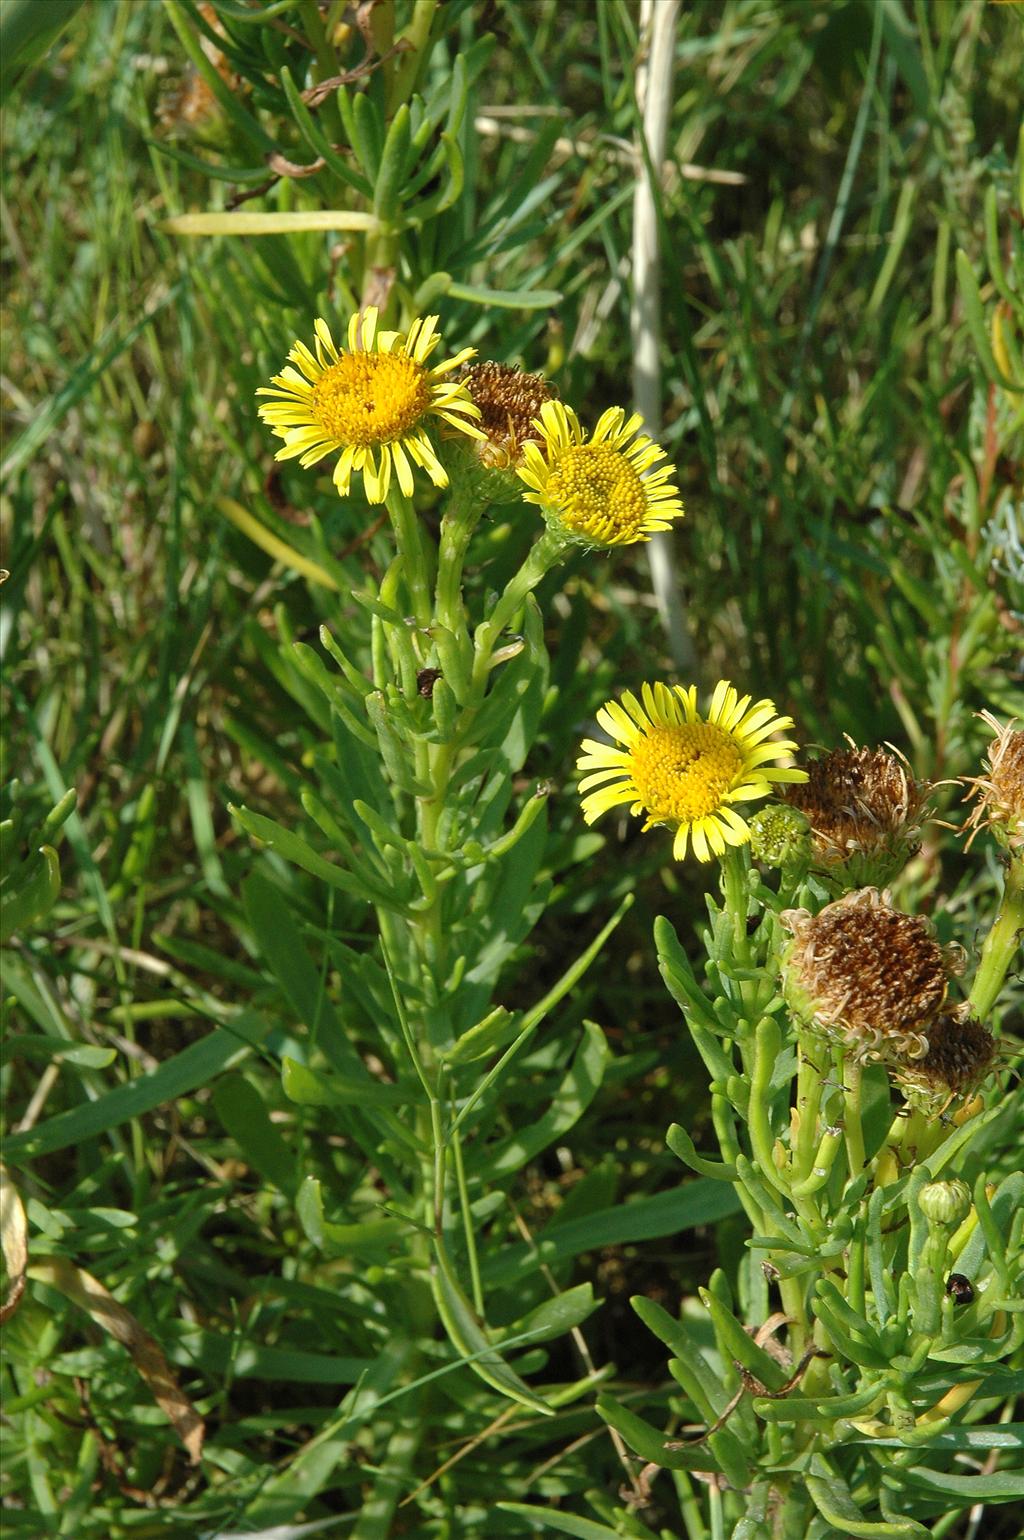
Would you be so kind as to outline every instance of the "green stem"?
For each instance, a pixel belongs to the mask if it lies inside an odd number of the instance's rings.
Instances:
[[[380,324],[392,323],[398,300],[398,288],[388,279],[381,276],[397,271],[400,244],[398,234],[391,224],[382,220],[377,229],[367,233],[365,245],[361,305],[378,304]],[[382,304],[382,288],[386,296]],[[401,319],[404,323],[408,318],[403,315]]]
[[[742,967],[749,966],[751,955],[750,941],[747,932],[748,904],[749,891],[747,878],[749,863],[745,848],[729,846],[721,858],[721,883],[724,905],[732,919],[733,941],[733,960]]]
[[[474,697],[483,695],[494,645],[507,625],[514,619],[528,595],[540,582],[553,565],[565,554],[565,541],[548,529],[534,544],[522,565],[509,582],[490,617],[477,630],[475,638],[476,654],[473,671]]]
[[[396,484],[392,483],[387,494],[386,505],[392,524],[398,549],[403,559],[402,572],[410,596],[417,625],[425,629],[429,626],[431,618],[431,573],[432,563],[417,515],[410,501]]]
[[[775,1142],[770,1123],[771,1075],[780,1050],[781,1040],[778,1024],[773,1017],[767,1017],[757,1024],[754,1037],[754,1056],[750,1079],[750,1091],[748,1107],[748,1125],[753,1155],[762,1175],[780,1192],[788,1197],[790,1193],[789,1185],[776,1166],[774,1156]]]
[[[984,1022],[997,999],[1008,971],[1017,956],[1021,934],[1024,930],[1024,854],[1017,854],[1010,858],[1004,889],[997,916],[984,942],[979,965],[968,1000],[975,1015]]]
[[[843,1058],[839,1065],[843,1093],[844,1109],[843,1126],[851,1181],[855,1180],[862,1170],[865,1163],[865,1152],[861,1114],[862,1064]]]
[[[474,1307],[481,1318],[484,1314],[483,1292],[474,1230],[460,1136],[454,1131],[450,1140],[454,1158],[455,1174],[459,1197],[470,1275]]]
[[[466,552],[485,505],[466,497],[461,499],[453,495],[441,523],[436,600],[436,615],[439,622],[457,635],[464,623],[464,610],[462,596],[462,576]]]
[[[794,1156],[795,1175],[799,1181],[807,1180],[813,1168],[817,1146],[818,1118],[825,1072],[820,1060],[821,1056],[828,1057],[828,1051],[821,1039],[802,1031],[798,1037],[797,1111],[799,1118]]]

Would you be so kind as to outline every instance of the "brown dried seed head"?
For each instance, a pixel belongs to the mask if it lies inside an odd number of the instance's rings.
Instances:
[[[989,747],[984,767],[987,773],[979,777],[965,779],[964,783],[968,788],[967,800],[975,800],[975,805],[965,826],[969,830],[968,847],[980,829],[988,827],[1013,851],[1024,849],[1024,731],[1014,730],[1010,724],[1002,725],[993,714],[986,711],[978,714],[992,729],[995,736]]]
[[[464,366],[460,376],[481,414],[479,426],[487,436],[486,442],[478,441],[475,446],[484,464],[498,468],[512,467],[520,458],[522,444],[528,440],[541,441],[541,436],[533,424],[544,402],[555,397],[557,391],[538,375],[525,373],[515,366],[487,361]]]
[[[896,912],[875,888],[855,891],[823,908],[815,917],[803,910],[787,911],[782,917],[794,936],[784,963],[788,993],[796,1009],[824,1029],[843,1038],[859,1058],[919,1057],[928,1050],[927,1030],[945,1001],[951,962],[950,953],[937,943],[925,918]]]
[[[920,814],[930,788],[918,786],[900,755],[882,748],[860,748],[851,741],[849,748],[828,752],[807,766],[808,782],[786,788],[786,801],[806,814],[812,827],[815,857],[826,867],[882,863],[883,869],[871,867],[860,880],[886,881],[903,865],[916,848]]]
[[[960,1010],[940,1014],[927,1030],[927,1050],[924,1055],[899,1068],[895,1077],[905,1090],[927,1093],[947,1093],[959,1097],[982,1082],[993,1066],[997,1055],[996,1039],[979,1021]]]

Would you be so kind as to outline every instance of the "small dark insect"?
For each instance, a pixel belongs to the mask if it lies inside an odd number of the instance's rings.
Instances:
[[[952,1297],[956,1305],[968,1305],[974,1300],[974,1292],[973,1285],[967,1277],[958,1273],[951,1273],[946,1280],[945,1292]]]
[[[419,695],[428,698],[432,696],[434,685],[437,679],[441,677],[441,671],[434,668],[423,668],[417,672],[417,686]]]

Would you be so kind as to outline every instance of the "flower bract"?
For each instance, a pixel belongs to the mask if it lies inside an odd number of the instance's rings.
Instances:
[[[619,747],[585,739],[578,762],[584,817],[588,825],[614,806],[629,804],[631,813],[645,816],[644,828],[662,824],[675,831],[673,855],[682,860],[690,844],[698,860],[705,861],[749,840],[749,827],[734,806],[769,795],[774,783],[803,781],[805,772],[772,763],[797,748],[795,742],[771,736],[793,725],[790,717],[777,715],[773,701],[741,697],[731,683],[720,681],[705,716],[698,711],[696,686],[671,688],[661,683],[642,685],[639,699],[631,692],[597,712],[598,722]]]
[[[523,464],[516,471],[528,489],[523,498],[539,507],[548,523],[567,540],[594,548],[609,548],[649,539],[653,532],[671,527],[671,520],[683,514],[683,502],[670,478],[674,471],[672,464],[661,464],[666,453],[647,436],[638,431],[643,420],[637,413],[627,418],[621,407],[606,410],[588,438],[573,410],[557,400],[543,403],[536,424],[542,441],[522,443]]]
[[[446,377],[474,355],[468,348],[433,366],[427,361],[440,342],[436,315],[414,321],[407,334],[377,329],[378,309],[370,307],[352,317],[347,331],[347,348],[338,348],[324,319],[315,320],[313,350],[297,339],[288,355],[292,362],[256,393],[272,399],[258,407],[260,416],[284,442],[275,459],[298,458],[305,468],[329,453],[338,452],[332,478],[340,495],[348,496],[353,472],[361,473],[368,501],[378,504],[386,499],[393,475],[405,496],[413,494],[413,464],[425,470],[435,485],[445,487],[449,480],[432,443],[428,427],[442,422],[466,435],[482,437],[474,421],[480,416],[463,383]]]

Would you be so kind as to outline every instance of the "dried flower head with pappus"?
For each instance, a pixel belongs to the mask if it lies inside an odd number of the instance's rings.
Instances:
[[[802,909],[784,911],[781,919],[793,937],[782,958],[787,997],[796,1015],[823,1032],[844,1042],[856,1059],[920,1059],[928,1052],[928,1032],[946,1001],[949,977],[963,968],[963,949],[939,945],[926,918],[896,911],[886,895],[871,887],[846,894],[814,915]]]
[[[478,504],[504,505],[522,502],[523,484],[516,472],[524,465],[524,445],[542,440],[537,420],[543,406],[557,395],[556,389],[539,375],[528,373],[516,366],[486,360],[465,365],[458,376],[479,413],[480,436],[468,437],[451,428],[442,433],[442,451],[456,497],[466,496]]]
[[[985,711],[978,715],[992,730],[994,736],[988,748],[983,775],[964,779],[963,784],[969,788],[966,800],[975,803],[964,827],[969,831],[967,848],[982,829],[989,829],[998,841],[1014,852],[1024,850],[1024,731],[1014,729],[1012,724],[1002,724],[991,712]]]
[[[904,757],[891,747],[861,748],[848,738],[848,747],[827,752],[808,763],[806,784],[786,789],[785,800],[806,815],[811,825],[813,860],[826,875],[842,878],[849,887],[884,886],[906,863],[919,847],[921,816],[931,788],[916,782]]]
[[[996,1064],[999,1049],[996,1040],[986,1027],[971,1015],[969,1007],[962,1006],[951,1011],[943,1010],[927,1028],[927,1050],[923,1055],[893,1064],[893,1077],[910,1103],[929,1114],[940,1111],[954,1099],[969,1095],[981,1084]]]

